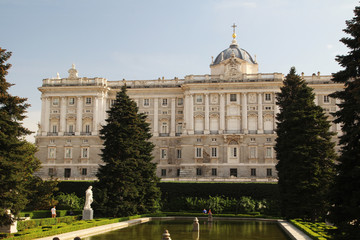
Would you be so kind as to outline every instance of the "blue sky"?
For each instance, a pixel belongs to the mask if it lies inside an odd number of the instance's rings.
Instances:
[[[257,58],[260,73],[280,72],[286,74],[292,65],[300,72],[310,75],[319,71],[323,74],[331,74],[341,69],[334,59],[337,54],[346,54],[348,49],[338,40],[346,35],[341,31],[346,27],[345,22],[353,17],[353,8],[359,4],[358,0],[189,0],[176,1],[162,0],[57,0],[0,0],[1,22],[0,46],[14,53],[8,62],[13,65],[6,80],[16,85],[11,88],[12,94],[27,98],[31,105],[25,125],[35,132],[37,129],[36,124],[39,120],[41,107],[40,92],[36,89],[42,85],[42,79],[56,76],[57,71],[63,77],[67,77],[67,71],[74,62],[81,77],[103,77],[109,80],[134,79],[145,80],[149,79],[183,77],[190,74],[208,74],[211,55],[215,57],[231,43],[232,24],[237,23],[237,40],[240,46]]]

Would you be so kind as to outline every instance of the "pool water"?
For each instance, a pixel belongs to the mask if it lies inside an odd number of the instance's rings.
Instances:
[[[193,227],[193,222],[191,218],[187,221],[182,220],[162,221],[153,221],[110,232],[82,239],[89,240],[152,240],[161,240],[164,231],[166,228],[169,232],[172,240],[289,240],[285,233],[281,230],[277,223],[266,221],[258,221],[254,220],[250,221],[240,220],[216,220],[212,223],[208,223],[207,220],[199,220],[200,226],[200,230],[199,234],[192,231]]]

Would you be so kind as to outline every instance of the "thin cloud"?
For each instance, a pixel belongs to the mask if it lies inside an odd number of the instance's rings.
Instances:
[[[225,9],[242,8],[244,7],[249,8],[256,8],[257,6],[256,2],[252,1],[243,2],[239,1],[230,0],[226,0],[215,4],[215,9]]]

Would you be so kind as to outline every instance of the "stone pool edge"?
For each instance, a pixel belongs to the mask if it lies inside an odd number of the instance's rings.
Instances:
[[[76,237],[84,238],[104,233],[111,231],[120,229],[128,227],[134,225],[148,222],[152,220],[164,220],[187,219],[191,220],[195,217],[146,217],[144,218],[139,218],[111,224],[104,225],[76,231],[36,239],[37,240],[51,240],[55,237],[57,237],[61,240],[72,240]],[[312,240],[304,233],[286,220],[271,219],[259,218],[240,218],[214,217],[214,219],[231,220],[249,220],[268,221],[277,222],[283,231],[293,240]],[[197,217],[200,219],[207,219],[207,217]]]

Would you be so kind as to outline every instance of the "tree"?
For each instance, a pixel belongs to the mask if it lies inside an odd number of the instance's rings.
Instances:
[[[60,189],[56,186],[58,185],[58,181],[53,179],[49,180],[43,180],[39,177],[38,176],[34,176],[30,182],[29,186],[27,187],[32,189],[32,191],[28,196],[28,198],[29,202],[27,203],[26,210],[34,210],[49,209],[53,206],[56,205],[57,201],[55,199],[54,193],[58,191]]]
[[[159,179],[155,176],[156,166],[152,161],[152,152],[154,145],[149,141],[151,137],[149,123],[146,122],[146,116],[142,113],[138,113],[138,108],[135,102],[130,99],[126,92],[126,86],[125,86],[117,93],[114,105],[107,111],[108,117],[106,120],[107,124],[100,131],[101,139],[104,140],[104,147],[101,154],[104,165],[100,165],[97,175],[99,182],[97,183],[94,196],[98,205],[97,209],[103,214],[107,216],[127,216],[141,213],[152,212],[158,209],[160,195],[160,191],[157,186]]]
[[[22,121],[25,117],[26,109],[30,106],[26,102],[27,99],[11,95],[8,91],[12,84],[8,83],[5,78],[11,65],[5,62],[10,58],[11,54],[4,49],[0,48],[0,186],[0,225],[5,225],[10,223],[14,220],[7,214],[7,210],[10,210],[12,214],[18,214],[25,206],[28,201],[27,196],[30,191],[27,187],[32,178],[32,174],[40,167],[40,161],[33,156],[36,151],[36,147],[24,140],[24,136],[32,133],[22,126]]]
[[[335,182],[335,186],[333,190],[332,199],[334,206],[331,211],[331,220],[337,227],[335,234],[335,239],[360,239],[360,50],[360,49],[360,8],[359,6],[354,9],[355,17],[351,20],[346,21],[347,28],[342,31],[350,35],[339,40],[346,45],[350,50],[347,55],[337,56],[336,60],[344,69],[334,74],[332,80],[337,83],[342,83],[346,87],[341,91],[336,92],[331,96],[341,100],[338,105],[339,109],[335,114],[335,123],[341,124],[343,134],[339,138],[340,151],[339,164],[337,164],[337,176]]]
[[[294,66],[287,75],[280,93],[277,94],[277,101],[280,108],[280,112],[277,116],[278,124],[276,131],[278,135],[275,148],[277,155],[278,162],[276,168],[278,172],[282,215],[287,218],[299,218],[308,219],[313,221],[326,215],[329,207],[328,199],[329,190],[333,181],[334,175],[334,160],[336,156],[334,149],[334,144],[331,140],[333,133],[329,132],[330,124],[321,107],[315,105],[312,90],[299,75],[297,75]]]

